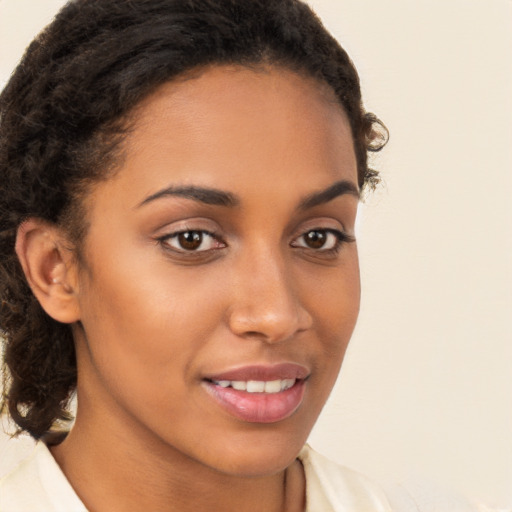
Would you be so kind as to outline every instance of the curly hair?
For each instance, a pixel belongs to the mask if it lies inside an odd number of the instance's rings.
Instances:
[[[79,212],[82,195],[87,185],[108,177],[121,157],[119,151],[129,114],[139,102],[159,86],[195,68],[218,64],[254,65],[274,64],[314,78],[330,87],[347,113],[353,136],[360,187],[376,185],[379,175],[368,166],[368,151],[377,151],[386,143],[387,131],[377,118],[363,109],[358,75],[349,57],[308,6],[299,0],[74,0],[64,7],[49,26],[32,42],[0,97],[0,326],[4,347],[4,385],[2,406],[17,424],[19,429],[39,438],[59,422],[68,419],[67,404],[76,384],[76,361],[71,326],[54,321],[43,310],[30,290],[14,250],[17,229],[26,218],[36,217],[65,227],[77,243],[86,234],[86,227]]]

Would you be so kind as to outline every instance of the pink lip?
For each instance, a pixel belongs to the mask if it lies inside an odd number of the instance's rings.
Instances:
[[[298,379],[302,380],[309,376],[309,370],[305,367],[301,365],[293,363],[283,363],[272,365],[253,365],[235,368],[218,374],[212,374],[205,377],[208,380],[213,380],[217,381],[224,380],[237,380],[246,381],[250,380],[267,381],[282,379]]]
[[[306,385],[305,379],[309,376],[309,371],[301,365],[286,363],[277,365],[265,366],[246,366],[210,376],[203,380],[203,385],[210,396],[228,413],[238,419],[253,423],[274,423],[289,417],[297,410],[303,401]],[[214,381],[228,380],[232,381],[237,380],[245,381],[254,380],[263,381],[282,380],[285,379],[296,379],[295,384],[290,388],[277,393],[251,393],[217,385]]]

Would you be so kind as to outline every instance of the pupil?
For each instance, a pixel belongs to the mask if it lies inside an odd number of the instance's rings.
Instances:
[[[178,236],[181,247],[188,250],[195,250],[200,247],[203,237],[203,233],[196,231],[191,231],[187,232],[181,233]]]
[[[322,231],[311,231],[306,234],[306,244],[311,248],[317,249],[322,248],[326,241],[326,233]]]

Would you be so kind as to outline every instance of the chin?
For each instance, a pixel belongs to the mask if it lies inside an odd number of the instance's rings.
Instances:
[[[306,441],[309,431],[300,435],[287,433],[278,433],[266,431],[256,435],[249,435],[244,439],[237,436],[229,440],[221,447],[217,463],[212,465],[219,471],[223,473],[241,477],[265,477],[283,471],[295,460]]]

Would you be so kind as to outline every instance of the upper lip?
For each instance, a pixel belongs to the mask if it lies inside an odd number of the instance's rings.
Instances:
[[[238,367],[216,374],[212,374],[205,377],[207,380],[218,381],[226,380],[227,381],[268,381],[288,379],[304,379],[308,377],[310,372],[307,368],[299,364],[293,363],[279,363],[281,364],[263,365],[250,365]]]

